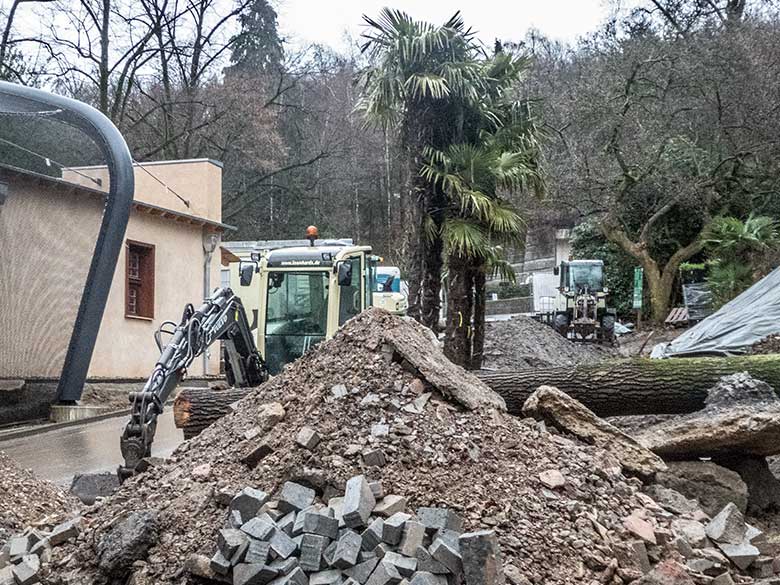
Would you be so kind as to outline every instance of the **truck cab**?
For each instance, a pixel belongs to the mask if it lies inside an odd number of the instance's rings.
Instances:
[[[310,246],[293,246],[253,252],[231,268],[231,283],[245,301],[245,305],[252,314],[252,325],[258,349],[272,375],[280,372],[285,364],[295,360],[322,340],[331,338],[346,321],[371,306],[375,279],[376,261],[370,246],[355,246],[336,240],[315,244],[312,237]]]

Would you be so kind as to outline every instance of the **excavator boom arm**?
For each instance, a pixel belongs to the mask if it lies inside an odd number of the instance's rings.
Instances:
[[[117,470],[121,481],[133,475],[142,459],[151,455],[151,448],[156,430],[157,418],[163,411],[164,405],[185,374],[188,366],[216,341],[223,340],[229,381],[234,385],[243,387],[259,385],[268,378],[267,369],[257,350],[242,302],[228,287],[216,290],[196,311],[191,304],[185,308],[181,321],[174,331],[167,331],[163,329],[169,322],[163,324],[155,337],[161,349],[161,355],[142,391],[131,393],[129,397],[132,405],[130,418],[121,437],[120,446],[124,462]],[[164,332],[172,334],[170,341],[163,347],[160,338]]]

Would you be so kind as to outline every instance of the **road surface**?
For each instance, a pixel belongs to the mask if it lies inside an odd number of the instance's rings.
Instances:
[[[114,472],[121,461],[119,441],[123,429],[128,419],[128,415],[124,415],[91,423],[63,428],[17,439],[0,440],[0,450],[17,462],[21,467],[30,469],[39,477],[47,479],[60,485],[69,486],[72,478],[75,474],[107,471]],[[174,427],[172,410],[168,409],[159,417],[152,455],[166,457],[183,441],[182,431]]]

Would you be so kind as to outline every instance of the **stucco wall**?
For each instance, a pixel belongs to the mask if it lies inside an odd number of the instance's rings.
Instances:
[[[220,222],[221,214],[222,167],[214,161],[206,159],[192,159],[194,160],[153,162],[136,165],[134,170],[135,184],[134,200],[166,208],[171,210]],[[96,167],[76,167],[72,170],[64,169],[62,179],[88,187],[108,190],[109,184],[107,167],[102,166]],[[83,175],[101,180],[100,187]],[[176,193],[189,202],[189,208],[176,195]]]
[[[74,195],[71,189],[17,178],[0,170],[0,179],[9,184],[8,199],[0,208],[0,353],[0,378],[58,377],[61,371],[97,236],[103,204],[99,197]]]
[[[9,198],[0,210],[0,378],[56,378],[60,375],[102,217],[103,203],[101,195],[20,176],[0,170],[0,179],[9,184]],[[89,378],[127,379],[147,377],[159,354],[152,335],[161,321],[170,320],[179,321],[185,303],[201,304],[203,297],[203,272],[202,227],[146,214],[133,209],[125,238],[155,244],[155,308],[153,321],[125,318],[125,249],[121,253],[89,371]],[[211,287],[219,286],[219,251],[211,261]],[[210,374],[218,373],[219,355],[215,344],[210,361]],[[188,369],[191,376],[203,374],[202,362],[200,358]]]
[[[198,307],[203,299],[203,271],[202,228],[184,224],[134,211],[127,228],[126,239],[155,245],[155,290],[154,319],[125,318],[125,263],[126,245],[120,255],[89,371],[89,378],[126,378],[147,377],[160,355],[152,336],[161,322],[168,320],[179,322],[184,307],[188,302]],[[219,286],[219,259],[217,253],[211,262],[211,287]],[[218,345],[214,345],[211,352],[210,373],[217,374],[219,366]],[[203,375],[202,358],[198,358],[189,369],[189,375]]]

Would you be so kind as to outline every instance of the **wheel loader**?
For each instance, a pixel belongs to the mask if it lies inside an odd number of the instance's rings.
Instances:
[[[558,292],[555,299],[552,326],[559,334],[573,341],[582,341],[604,343],[613,343],[615,335],[616,310],[607,307],[608,289],[604,285],[604,265],[602,260],[572,260],[562,262],[553,272],[561,277]]]

